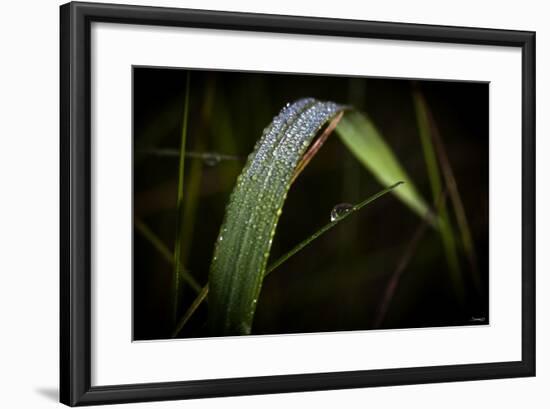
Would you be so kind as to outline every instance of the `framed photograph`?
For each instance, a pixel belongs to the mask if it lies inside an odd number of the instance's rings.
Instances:
[[[69,406],[531,376],[535,376],[535,32],[87,3],[61,5],[61,155],[61,263],[60,347],[61,401]]]

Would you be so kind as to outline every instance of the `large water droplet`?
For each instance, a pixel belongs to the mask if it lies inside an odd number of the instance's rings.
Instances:
[[[330,217],[331,222],[332,222],[338,219],[350,211],[353,207],[354,206],[348,203],[342,203],[335,206],[334,207],[331,212]]]
[[[210,166],[212,167],[217,165],[220,163],[221,159],[220,155],[213,153],[205,153],[203,157],[203,162],[206,166]]]

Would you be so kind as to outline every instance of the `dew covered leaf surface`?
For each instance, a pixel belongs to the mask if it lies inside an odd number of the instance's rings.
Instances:
[[[285,106],[266,129],[250,155],[244,168],[230,197],[215,247],[209,275],[209,329],[213,335],[237,335],[250,333],[253,319],[271,247],[272,241],[283,206],[297,169],[304,155],[322,126],[343,110],[343,106],[330,102],[321,102],[311,98],[305,98]]]

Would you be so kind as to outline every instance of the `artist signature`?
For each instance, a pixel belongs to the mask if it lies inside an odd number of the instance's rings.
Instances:
[[[484,317],[471,317],[470,320],[470,322],[485,322],[486,320],[486,318]]]

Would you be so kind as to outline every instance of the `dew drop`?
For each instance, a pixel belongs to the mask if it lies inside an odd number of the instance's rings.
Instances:
[[[334,207],[331,212],[330,217],[331,222],[333,222],[341,217],[345,214],[349,212],[353,207],[354,206],[348,203],[342,203],[335,206]]]
[[[220,155],[213,153],[206,153],[203,157],[203,163],[207,166],[208,166],[212,167],[217,165],[220,163],[221,159]]]

